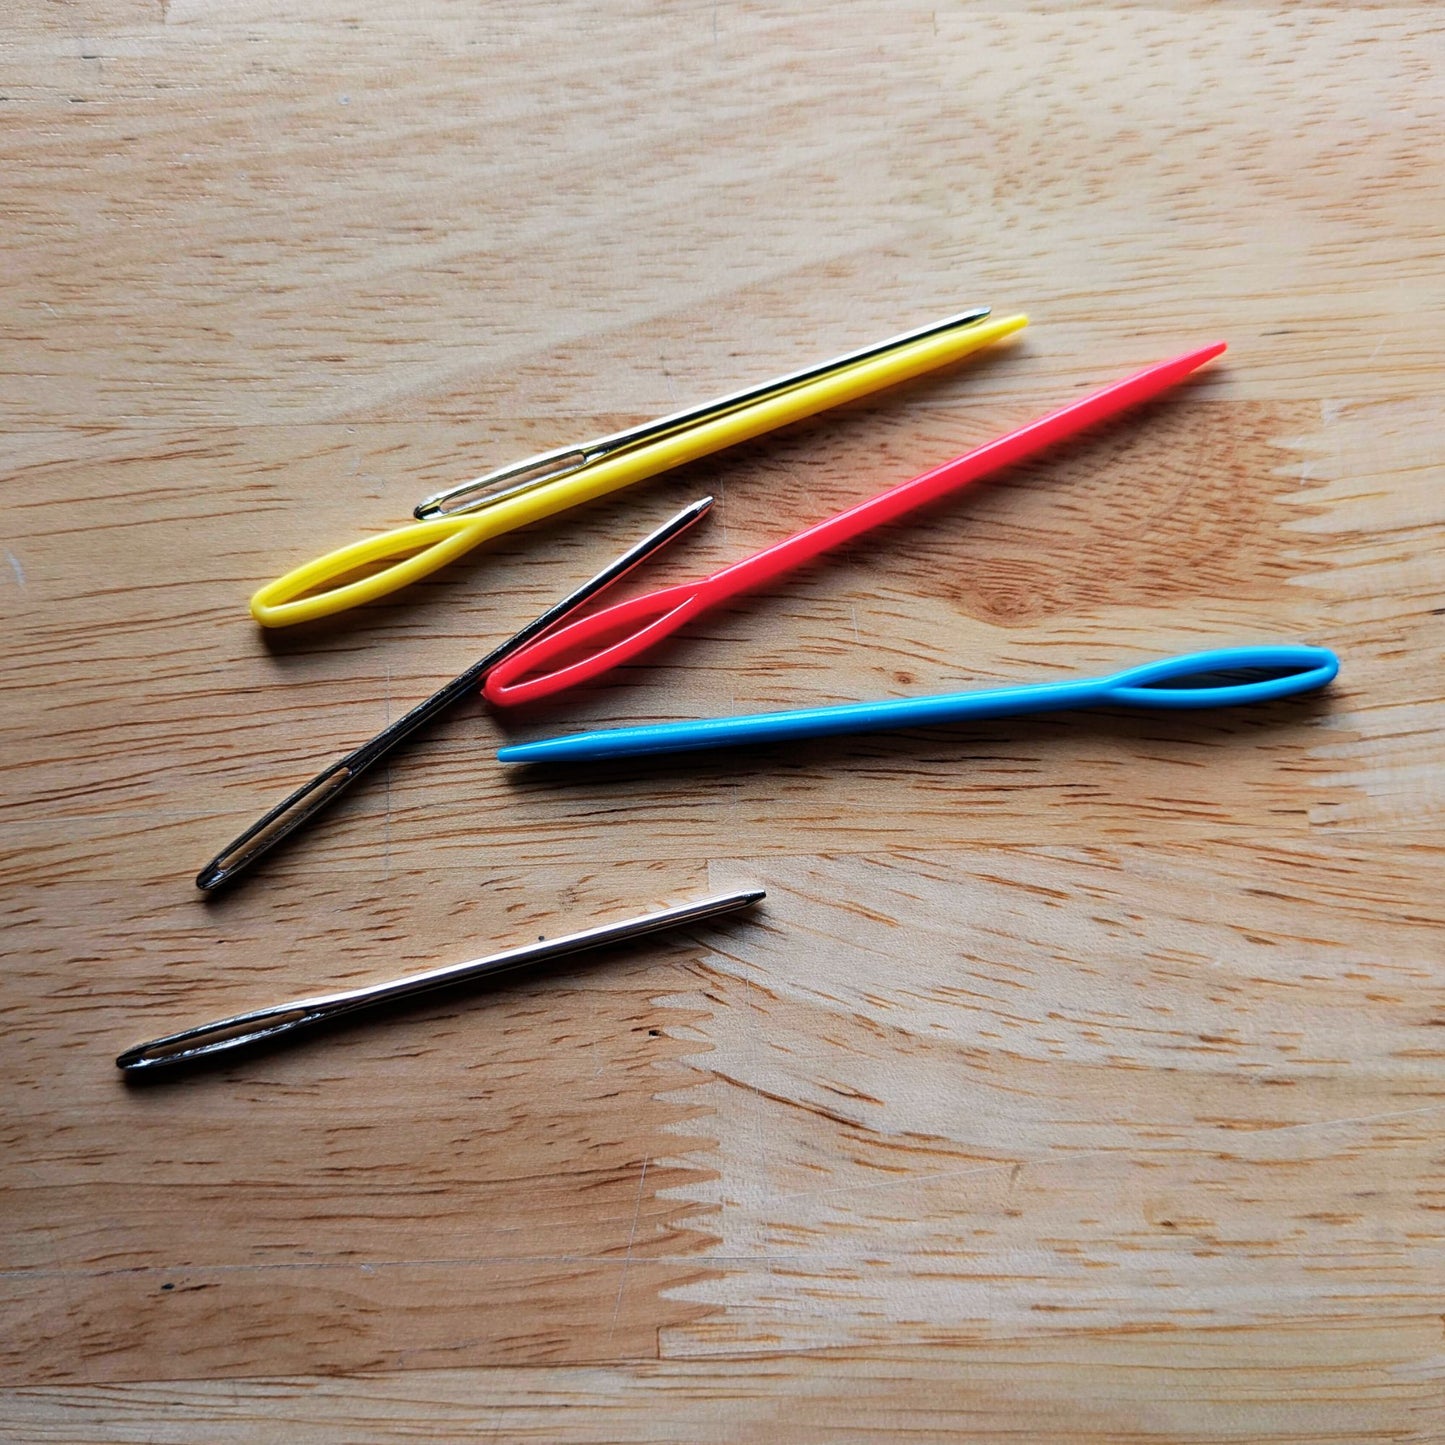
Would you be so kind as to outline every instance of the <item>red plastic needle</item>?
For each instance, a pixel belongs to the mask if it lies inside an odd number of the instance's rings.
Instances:
[[[490,703],[503,707],[529,703],[590,680],[637,656],[701,613],[738,594],[759,587],[821,554],[991,473],[1018,462],[1090,426],[1160,394],[1227,349],[1221,341],[1145,369],[964,454],[696,582],[679,584],[609,607],[541,637],[490,671],[482,691]]]

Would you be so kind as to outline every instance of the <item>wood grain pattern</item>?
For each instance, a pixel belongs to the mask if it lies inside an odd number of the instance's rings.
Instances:
[[[332,0],[23,0],[0,33],[0,420],[4,420],[0,797],[4,1119],[0,1124],[0,1436],[23,1441],[248,1440],[1435,1442],[1445,1440],[1445,1086],[1441,488],[1441,14],[1427,4],[721,3]],[[629,586],[696,576],[1119,374],[1220,334],[1230,356],[1177,395],[712,616],[608,683],[529,716],[461,707],[227,897],[201,904],[188,879],[241,826],[702,490],[722,500],[711,522]],[[421,494],[516,456],[644,418],[981,300],[1035,316],[1019,343],[513,536],[342,622],[263,637],[244,615],[247,593],[301,558],[401,520]],[[566,779],[493,766],[497,741],[572,727],[915,693],[1106,667],[1182,649],[1277,635],[1335,646],[1345,667],[1329,697],[1194,719],[1104,713],[600,768]],[[764,910],[155,1089],[122,1088],[109,1059],[137,1038],[322,987],[372,979],[740,882],[768,887]]]

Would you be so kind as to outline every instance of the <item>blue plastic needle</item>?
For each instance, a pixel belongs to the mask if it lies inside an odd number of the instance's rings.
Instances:
[[[1100,677],[913,698],[587,732],[505,747],[498,751],[498,760],[515,763],[570,762],[776,742],[831,735],[923,727],[1026,714],[1108,706],[1177,710],[1210,708],[1264,702],[1323,688],[1338,674],[1339,660],[1324,648],[1288,644],[1239,647],[1180,655]]]

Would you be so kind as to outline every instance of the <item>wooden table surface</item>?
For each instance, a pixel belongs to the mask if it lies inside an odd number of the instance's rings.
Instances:
[[[1202,4],[349,0],[17,0],[0,37],[4,690],[1,1427],[20,1441],[1445,1441],[1445,944],[1441,334],[1445,16],[1436,4]],[[230,894],[207,905],[190,880],[221,842],[689,499],[714,491],[716,515],[635,586],[693,577],[1129,370],[1221,336],[1230,354],[1179,395],[737,604],[617,678],[522,718],[465,705]],[[403,520],[422,493],[545,446],[582,439],[979,303],[1033,315],[1020,343],[502,540],[407,593],[330,623],[264,637],[245,612],[253,588],[310,555]],[[1329,696],[1213,716],[1070,716],[520,777],[492,761],[497,741],[576,726],[915,693],[1112,667],[1181,649],[1279,637],[1335,647],[1344,671]],[[769,890],[761,911],[156,1088],[125,1088],[111,1058],[137,1039],[314,990],[384,977],[749,882]]]

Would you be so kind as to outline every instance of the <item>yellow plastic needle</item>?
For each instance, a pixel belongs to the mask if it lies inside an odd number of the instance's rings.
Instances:
[[[662,421],[524,463],[492,476],[507,479],[531,473],[474,505],[481,509],[436,516],[337,549],[297,568],[258,590],[251,600],[251,614],[263,627],[280,627],[321,618],[379,598],[432,573],[480,543],[758,435],[938,368],[1018,331],[1028,323],[1025,315],[982,320],[977,310],[767,384]],[[553,459],[562,465],[540,468]]]

